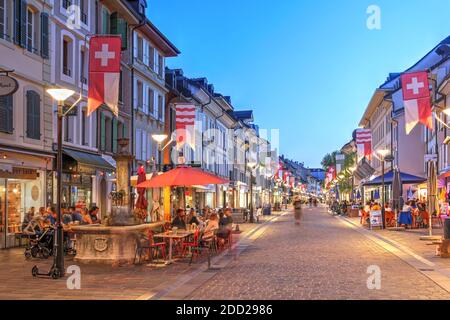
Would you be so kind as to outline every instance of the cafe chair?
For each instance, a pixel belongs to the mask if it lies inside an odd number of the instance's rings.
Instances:
[[[194,234],[193,237],[192,242],[190,238],[188,241],[184,241],[182,244],[182,256],[185,257],[188,250],[186,249],[190,249],[193,255],[194,253],[192,252],[193,248],[197,248],[199,245],[199,241],[200,231],[197,229]]]
[[[163,259],[165,260],[166,258],[166,244],[165,242],[161,242],[155,243],[154,239],[154,235],[153,231],[149,230],[147,233],[147,237],[146,239],[140,238],[137,239],[137,244],[134,261],[136,264],[136,259],[138,258],[138,262],[137,264],[140,264],[143,253],[148,252],[150,256],[151,260],[153,260],[153,252],[155,251],[160,252]]]

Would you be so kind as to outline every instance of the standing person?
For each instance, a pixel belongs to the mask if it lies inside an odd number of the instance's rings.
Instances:
[[[300,221],[302,216],[302,206],[300,198],[296,197],[294,201],[294,207],[295,223],[296,225],[300,225]]]
[[[256,212],[256,220],[258,224],[259,222],[259,220],[262,215],[262,207],[258,207],[257,211]]]

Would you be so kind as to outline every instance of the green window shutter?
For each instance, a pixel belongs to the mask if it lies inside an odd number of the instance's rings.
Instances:
[[[117,118],[113,118],[112,125],[112,136],[113,134],[112,141],[112,151],[113,153],[117,153],[117,148],[118,130],[118,123]]]
[[[128,46],[128,23],[123,19],[119,19],[118,25],[119,23],[118,33],[121,35],[122,39],[122,50],[127,50]]]
[[[40,129],[40,98],[39,94],[34,91],[27,91],[27,129],[26,134],[28,138],[33,139],[40,140],[41,136]]]
[[[41,15],[41,57],[45,59],[49,59],[49,17],[48,13],[42,12]]]
[[[123,19],[118,17],[118,14],[119,13],[115,12],[111,14],[110,19],[110,30],[111,34],[117,35],[121,35],[122,43],[122,47],[121,45],[122,50],[126,50],[127,48],[128,36],[128,26],[127,22]]]
[[[102,14],[102,34],[110,34],[110,16],[108,12],[103,7]]]
[[[26,38],[27,22],[27,18],[26,20],[27,14],[27,5],[26,0],[20,0],[21,4],[20,5],[20,46],[24,48],[26,48]]]
[[[14,0],[14,43],[18,45],[20,45],[21,41],[21,22],[20,18],[21,12],[21,0]]]
[[[123,124],[122,131],[123,129],[122,133],[122,137],[126,139],[128,139],[128,130],[127,123],[124,122]]]
[[[111,14],[110,19],[110,30],[111,34],[118,34],[118,14],[119,13],[115,12]]]
[[[8,96],[4,96],[0,97],[0,131],[3,132],[12,134],[14,129],[13,126],[13,97],[14,96],[10,95]]]
[[[106,121],[105,116],[102,112],[101,114],[100,123],[100,149],[101,151],[105,151],[106,141]]]

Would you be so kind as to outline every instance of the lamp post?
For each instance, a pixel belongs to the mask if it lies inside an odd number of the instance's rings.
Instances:
[[[356,167],[353,167],[349,168],[349,170],[352,176],[352,180],[351,197],[351,201],[354,201],[354,172],[355,172],[357,168]]]
[[[159,168],[159,172],[162,172],[163,170],[162,150],[162,144],[168,137],[168,135],[166,134],[153,134],[152,137],[158,144],[158,150]]]
[[[393,161],[392,156],[390,156],[390,151],[387,149],[381,149],[376,152],[381,156],[382,174],[381,173],[382,182],[382,197],[381,195],[382,201],[381,211],[382,213],[382,228],[384,229],[386,228],[385,221],[385,181],[384,176],[385,172],[385,161]]]
[[[76,92],[68,89],[50,89],[46,92],[58,103],[57,108],[57,210],[56,233],[54,245],[54,263],[49,273],[52,277],[57,278],[63,277],[65,273],[64,262],[63,233],[61,205],[62,181],[62,120],[65,115],[63,112],[64,102]]]
[[[254,211],[253,202],[253,170],[255,170],[257,166],[257,164],[255,163],[248,163],[247,165],[250,170],[249,169],[250,173],[250,223],[254,223],[254,219],[253,215]]]

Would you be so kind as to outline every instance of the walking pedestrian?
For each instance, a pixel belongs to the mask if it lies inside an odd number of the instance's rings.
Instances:
[[[296,197],[294,201],[294,207],[295,223],[296,225],[300,225],[300,221],[302,216],[302,205],[301,201],[299,197]]]

